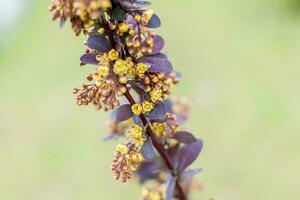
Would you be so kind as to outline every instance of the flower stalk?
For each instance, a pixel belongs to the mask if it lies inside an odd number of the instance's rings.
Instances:
[[[95,71],[86,76],[88,83],[72,90],[76,96],[77,104],[81,106],[92,104],[98,109],[103,109],[112,113],[109,125],[111,134],[104,140],[118,139],[123,138],[124,142],[117,146],[113,161],[112,168],[115,179],[126,183],[133,176],[137,176],[141,184],[150,182],[152,186],[145,187],[141,200],[188,200],[191,190],[196,183],[192,177],[202,169],[188,169],[197,158],[202,148],[202,141],[183,128],[184,123],[188,118],[189,106],[185,98],[170,99],[173,86],[179,82],[180,76],[178,72],[174,71],[173,67],[166,55],[161,52],[165,44],[164,39],[152,30],[161,26],[160,19],[153,11],[145,8],[151,2],[135,0],[53,0],[49,7],[53,19],[60,19],[61,27],[69,19],[76,35],[83,34],[87,36],[86,50],[80,59],[82,66],[89,65],[97,66]]]

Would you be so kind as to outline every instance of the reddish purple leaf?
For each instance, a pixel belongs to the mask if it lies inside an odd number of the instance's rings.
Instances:
[[[198,140],[195,137],[195,136],[188,132],[184,131],[179,131],[181,132],[176,132],[174,137],[181,143],[190,144],[195,142]]]
[[[149,22],[148,23],[147,27],[150,28],[157,28],[161,26],[161,22],[159,18],[156,14],[153,14]]]
[[[122,121],[128,120],[130,118],[134,115],[131,110],[131,105],[129,104],[123,104],[125,105],[121,105],[116,111],[116,116],[115,116],[117,121],[121,122]]]
[[[165,43],[163,38],[161,36],[157,35],[154,37],[154,46],[152,48],[152,54],[156,54],[160,52],[163,48]]]
[[[85,54],[79,58],[81,59],[80,60],[82,64],[90,64],[97,65],[98,63],[98,61],[96,59],[96,55],[94,54]]]
[[[96,50],[102,53],[106,52],[110,50],[112,48],[110,43],[106,37],[102,35],[90,35],[87,42],[87,46],[92,49]]]
[[[198,156],[201,151],[203,144],[202,140],[197,140],[199,141],[189,144],[188,144],[181,148],[178,153],[177,166],[177,170],[178,172],[182,172],[196,160]]]
[[[138,60],[138,61],[146,64],[150,66],[148,71],[154,73],[161,73],[159,72],[168,73],[173,71],[173,69],[172,65],[167,59],[160,57],[158,57],[155,55],[151,56],[146,56],[139,59]]]

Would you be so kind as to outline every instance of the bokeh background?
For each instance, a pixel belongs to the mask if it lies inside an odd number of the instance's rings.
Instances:
[[[165,37],[169,56],[177,70],[182,71],[183,79],[173,93],[177,96],[185,95],[190,98],[192,107],[191,117],[188,125],[189,129],[203,139],[205,144],[202,154],[195,166],[201,166],[205,170],[196,177],[204,186],[204,190],[195,194],[195,200],[206,200],[212,197],[218,200],[244,200],[248,199],[263,200],[298,200],[300,196],[300,90],[300,0],[171,0],[165,1],[153,0],[153,7],[161,17],[163,25],[159,32]],[[113,199],[134,200],[140,196],[140,186],[134,182],[123,184],[112,180],[110,166],[116,142],[104,143],[100,140],[106,133],[105,123],[108,114],[95,111],[93,107],[78,107],[70,90],[83,82],[85,75],[92,69],[79,67],[79,57],[84,50],[83,37],[75,38],[68,24],[64,29],[60,30],[57,22],[52,22],[47,7],[50,0],[0,0],[0,199],[11,200],[80,200]]]

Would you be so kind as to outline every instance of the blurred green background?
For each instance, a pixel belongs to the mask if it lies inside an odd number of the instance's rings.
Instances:
[[[174,90],[174,95],[185,95],[190,98],[192,106],[191,118],[188,124],[189,129],[203,139],[205,144],[201,157],[195,165],[206,169],[196,177],[204,186],[204,191],[195,194],[195,200],[206,200],[211,197],[216,199],[237,200],[253,199],[258,200],[298,200],[300,196],[300,134],[300,66],[300,3],[296,0],[178,0],[164,1],[154,0],[153,7],[161,17],[163,25],[159,31],[166,39],[168,53],[176,69],[183,73],[182,83]],[[11,200],[55,200],[138,199],[141,193],[139,185],[133,181],[126,185],[112,180],[110,166],[116,142],[104,143],[100,140],[106,133],[105,122],[109,114],[95,111],[93,107],[78,107],[71,92],[72,88],[80,84],[91,69],[79,67],[79,57],[84,49],[83,38],[76,38],[68,26],[60,30],[57,22],[52,22],[47,8],[49,0],[14,0],[8,1],[0,0],[0,199]]]

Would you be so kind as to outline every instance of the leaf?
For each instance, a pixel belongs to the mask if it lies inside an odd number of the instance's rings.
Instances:
[[[103,138],[103,141],[106,141],[104,142],[108,141],[118,139],[122,137],[124,137],[124,133],[114,133],[116,134],[112,134],[107,136]]]
[[[131,106],[130,104],[124,104],[120,106],[116,111],[116,117],[115,115],[116,121],[122,122],[123,121],[125,121],[132,117],[134,114],[132,113]]]
[[[189,144],[193,143],[197,141],[196,137],[190,133],[185,131],[179,131],[181,132],[176,132],[174,137],[178,140],[176,141],[178,141],[182,143]]]
[[[96,60],[96,55],[94,54],[92,54],[88,53],[90,54],[85,54],[82,56],[80,58],[81,63],[86,64],[90,64],[97,65],[98,63],[97,58]]]
[[[147,25],[148,28],[157,28],[161,26],[161,22],[159,18],[156,14],[153,14]]]
[[[126,16],[126,15],[125,11],[118,7],[116,7],[112,12],[112,18],[118,21],[120,21],[125,20]]]
[[[152,54],[156,54],[160,52],[163,48],[165,43],[163,38],[161,36],[157,35],[154,37],[154,44],[152,48]]]
[[[156,178],[158,173],[162,171],[161,170],[162,167],[160,162],[155,161],[151,160],[153,161],[143,161],[140,166],[138,170],[137,169],[136,174],[139,178],[141,183],[145,182],[147,180]]]
[[[154,149],[153,144],[151,138],[148,137],[146,141],[143,145],[141,151],[141,152],[143,156],[146,160],[151,160],[154,156]]]
[[[110,50],[112,48],[110,43],[106,37],[102,35],[90,35],[87,42],[87,46],[92,49],[96,50],[102,53],[106,52]]]
[[[173,199],[176,183],[176,178],[170,174],[169,175],[167,182],[166,195],[166,200],[171,200]]]
[[[60,28],[63,28],[66,22],[66,19],[65,18],[61,18],[60,21],[60,25],[59,23]]]
[[[154,108],[151,112],[147,114],[147,117],[151,120],[163,120],[165,117],[166,111],[167,113],[166,107],[164,103],[165,102],[159,101],[157,101],[157,102],[154,107]]]
[[[186,181],[193,176],[199,173],[203,170],[202,168],[198,168],[196,169],[188,170],[183,172],[180,177],[182,181]]]
[[[164,73],[168,73],[173,71],[173,69],[172,65],[167,59],[155,56],[146,56],[139,59],[138,60],[138,61],[146,64],[150,66],[148,71],[154,73],[158,73],[162,72]]]
[[[203,144],[202,140],[196,140],[198,141],[190,144],[188,144],[186,145],[180,149],[178,153],[177,166],[177,170],[178,172],[182,172],[196,160],[198,156],[201,151]]]
[[[133,5],[137,7],[144,7],[149,6],[152,4],[150,2],[144,1],[138,1],[133,4]]]

